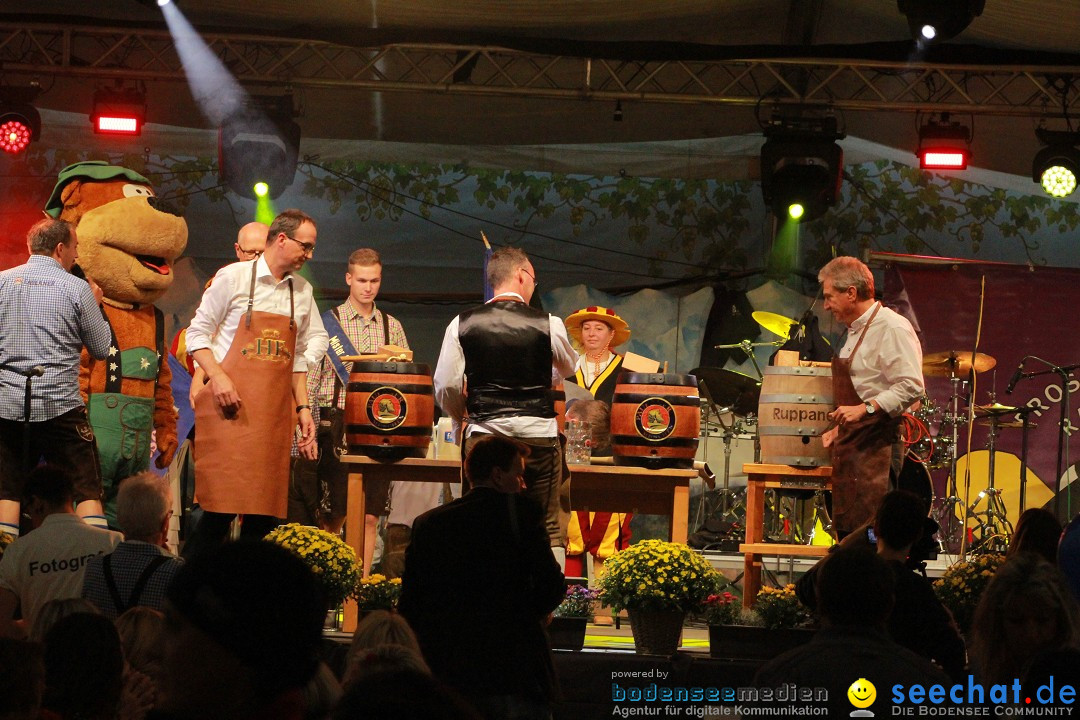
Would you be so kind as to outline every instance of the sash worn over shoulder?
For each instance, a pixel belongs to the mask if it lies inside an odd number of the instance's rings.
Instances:
[[[339,322],[338,308],[334,307],[322,314],[323,324],[329,336],[329,343],[326,355],[329,359],[339,380],[343,386],[347,386],[350,373],[340,357],[359,354]]]

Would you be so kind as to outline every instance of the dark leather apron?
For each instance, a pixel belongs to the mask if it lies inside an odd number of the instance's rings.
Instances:
[[[889,472],[892,455],[892,446],[896,439],[900,420],[891,418],[880,410],[856,422],[838,426],[837,438],[832,446],[833,521],[836,528],[841,534],[849,533],[873,519],[883,497],[889,491]],[[834,355],[832,362],[832,378],[834,398],[837,407],[863,404],[863,400],[858,396],[851,378],[851,364],[880,308],[879,303],[870,317],[850,355],[844,359]]]
[[[195,398],[197,440],[195,447],[196,484],[199,502],[203,509],[218,513],[263,515],[281,518],[287,515],[291,439],[296,425],[295,402],[292,389],[293,358],[295,349],[296,329],[292,308],[293,286],[290,278],[290,316],[252,310],[256,266],[253,262],[248,308],[221,366],[232,381],[243,402],[237,413],[227,417],[205,385]]]

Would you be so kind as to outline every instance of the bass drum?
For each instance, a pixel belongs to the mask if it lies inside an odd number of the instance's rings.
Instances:
[[[929,514],[934,502],[934,492],[932,480],[928,469],[909,454],[905,456],[901,470],[894,482],[895,489],[908,491],[914,493],[924,500]]]

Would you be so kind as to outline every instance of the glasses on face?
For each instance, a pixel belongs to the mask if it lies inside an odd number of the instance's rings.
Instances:
[[[306,256],[313,256],[315,245],[314,243],[308,243],[300,241],[292,237],[293,236],[286,235],[286,237],[299,245]]]
[[[247,250],[238,247],[239,253],[249,259],[253,259],[261,254],[261,251],[257,250]]]
[[[522,266],[521,270],[531,278],[534,284],[534,287],[538,287],[538,283],[535,276],[523,267]]]

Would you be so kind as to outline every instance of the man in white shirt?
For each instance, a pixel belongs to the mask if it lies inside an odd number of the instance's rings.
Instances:
[[[234,515],[244,514],[241,536],[262,537],[287,513],[291,435],[299,422],[299,450],[308,457],[315,457],[315,427],[307,397],[306,372],[320,361],[328,346],[328,337],[321,320],[310,283],[296,273],[314,253],[317,231],[314,219],[299,210],[285,210],[272,221],[264,253],[252,261],[235,263],[220,270],[207,290],[187,332],[187,347],[209,379],[195,397],[196,433],[196,492],[204,512],[184,550],[186,557],[223,542]]]
[[[73,479],[67,472],[55,466],[43,465],[32,471],[26,481],[24,509],[30,517],[34,530],[10,545],[0,560],[0,636],[16,636],[20,631],[14,621],[15,610],[20,607],[25,627],[29,627],[40,608],[50,600],[80,597],[87,562],[92,558],[109,553],[123,540],[122,534],[87,525],[75,512]]]
[[[531,446],[525,472],[526,494],[545,508],[546,528],[555,555],[561,565],[565,560],[565,533],[569,516],[559,508],[559,490],[562,479],[562,454],[552,392],[552,384],[573,373],[577,359],[561,319],[528,306],[537,285],[535,269],[522,249],[503,247],[491,254],[487,275],[495,294],[488,303],[458,315],[447,328],[433,380],[436,401],[457,427],[466,420],[461,456],[466,457],[477,435],[495,433],[513,437]]]
[[[848,328],[847,340],[832,362],[834,401],[838,408],[828,416],[837,425],[822,437],[832,456],[833,518],[838,534],[842,536],[871,521],[889,487],[890,467],[897,473],[904,457],[898,434],[902,413],[923,395],[922,349],[910,321],[874,300],[874,278],[868,267],[856,258],[843,256],[834,259],[822,268],[818,276],[823,288],[825,309]]]

